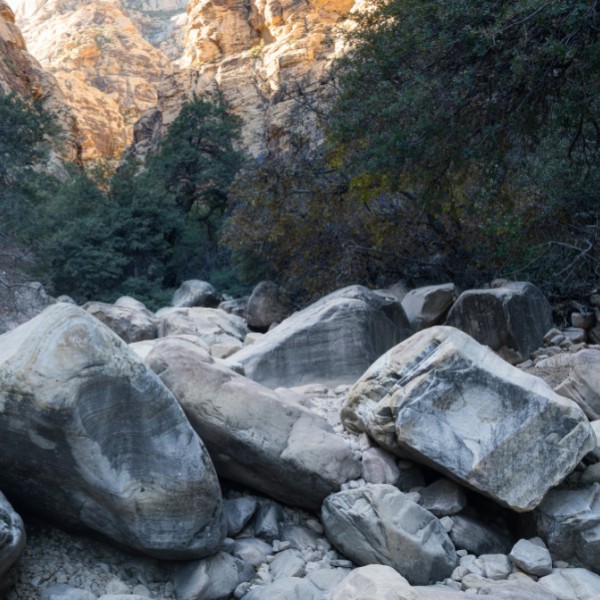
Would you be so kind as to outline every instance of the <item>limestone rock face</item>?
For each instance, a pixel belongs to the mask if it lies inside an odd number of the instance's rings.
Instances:
[[[284,386],[288,387],[316,382],[327,384],[353,383],[373,361],[391,347],[407,337],[411,331],[404,312],[395,297],[379,294],[361,286],[350,286],[326,296],[303,310],[293,314],[258,340],[235,354],[232,361],[242,364],[247,376],[270,387]]]
[[[72,111],[69,107],[54,77],[42,68],[38,61],[28,52],[23,35],[15,22],[15,17],[12,10],[4,0],[0,0],[0,94],[15,93],[25,99],[32,99],[41,101],[43,108],[56,115],[57,119],[63,130],[61,136],[63,144],[52,159],[57,160],[57,157],[74,162],[79,161],[81,150],[78,141],[78,131],[76,119]]]
[[[317,107],[324,107],[332,95],[329,71],[332,59],[342,51],[337,32],[340,18],[352,8],[354,0],[236,0],[190,0],[183,55],[179,62],[182,69],[166,79],[159,89],[159,100],[156,110],[148,112],[139,124],[135,152],[142,155],[157,142],[175,118],[184,102],[201,93],[219,91],[235,113],[243,117],[242,144],[254,156],[262,156],[272,151],[277,152],[289,148],[291,133],[306,135],[315,143],[322,139],[316,113],[306,110],[306,97]]]
[[[29,510],[71,527],[90,530],[123,545],[158,558],[198,558],[216,552],[225,535],[220,489],[214,468],[201,441],[192,429],[176,400],[160,381],[114,333],[80,308],[62,303],[52,306],[30,321],[0,338],[0,488]]]
[[[5,574],[9,569],[20,557],[25,547],[26,539],[25,531],[23,522],[21,518],[14,510],[4,495],[0,491],[0,595],[4,592],[3,586]]]
[[[120,4],[122,9],[134,23],[144,38],[154,46],[160,49],[169,59],[174,60],[179,58],[183,51],[185,28],[187,20],[187,12],[188,0],[121,0]]]
[[[51,0],[47,2],[24,0],[15,0],[16,14],[31,52],[43,66],[53,72],[77,117],[82,137],[83,159],[117,158],[133,139],[133,125],[143,112],[155,105],[157,100],[156,88],[159,81],[171,68],[169,60],[141,36],[137,28],[121,10],[117,2],[94,0],[90,2],[83,0]]]
[[[543,337],[553,325],[550,304],[541,291],[530,283],[514,282],[498,288],[491,289],[469,290],[461,294],[450,311],[446,323],[464,331],[483,344],[502,354],[504,358],[513,363],[521,362],[528,359],[531,352],[543,345]]]
[[[595,445],[595,437],[586,417],[576,404],[553,392],[546,383],[515,368],[459,330],[442,325],[418,333],[389,351],[372,365],[352,389],[341,414],[345,427],[355,431],[365,431],[381,445],[400,455],[409,456],[425,464],[517,511],[529,511],[539,504],[548,490],[559,483]]]
[[[456,566],[458,560],[454,546],[440,522],[429,512],[412,501],[395,487],[384,484],[369,484],[363,487],[339,492],[328,497],[323,503],[321,515],[328,539],[345,555],[358,565],[379,564],[394,568],[413,585],[434,583],[448,577]]]
[[[220,476],[243,483],[283,502],[312,509],[318,508],[324,497],[338,489],[343,482],[360,476],[360,467],[346,443],[334,433],[325,420],[292,401],[283,398],[276,393],[220,365],[207,363],[205,355],[193,344],[183,339],[165,338],[158,341],[145,359],[180,402],[192,425],[205,442]]]

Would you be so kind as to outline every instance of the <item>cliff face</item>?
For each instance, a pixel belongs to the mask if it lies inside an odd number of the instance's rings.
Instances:
[[[56,77],[78,118],[83,142],[84,159],[117,158],[134,138],[136,154],[142,155],[159,140],[178,113],[183,103],[196,95],[219,91],[235,112],[243,118],[243,144],[256,157],[287,149],[292,135],[301,135],[315,141],[319,139],[318,110],[326,104],[330,92],[329,77],[331,62],[340,50],[337,34],[339,20],[353,7],[355,0],[191,0],[148,0],[10,0],[16,5],[17,23],[21,23],[30,50]]]
[[[23,34],[31,51],[45,68],[54,74],[77,117],[82,137],[83,159],[87,161],[102,158],[117,158],[132,140],[133,125],[143,112],[157,104],[157,83],[171,71],[170,61],[161,52],[144,39],[135,25],[114,2],[98,0],[15,0],[17,21],[22,24]]]
[[[337,30],[339,20],[355,5],[353,0],[191,0],[189,5],[184,51],[179,63],[182,68],[167,78],[159,89],[159,100],[156,110],[148,112],[137,127],[136,138],[138,152],[142,154],[166,129],[175,117],[182,103],[193,96],[208,92],[219,91],[237,114],[244,119],[243,144],[254,156],[263,156],[270,152],[286,151],[292,134],[305,136],[314,141],[319,139],[318,110],[325,104],[330,93],[329,73],[332,60],[340,51]]]
[[[46,110],[55,114],[63,130],[61,147],[51,159],[57,167],[60,159],[77,162],[80,158],[80,147],[78,143],[78,132],[76,120],[53,76],[49,73],[43,70],[39,63],[27,50],[25,42],[20,30],[15,23],[15,18],[12,10],[4,1],[0,0],[0,93],[5,94],[15,93],[25,99],[31,99],[39,101]]]

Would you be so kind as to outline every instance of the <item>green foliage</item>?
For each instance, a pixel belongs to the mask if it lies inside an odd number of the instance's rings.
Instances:
[[[385,0],[355,17],[356,26],[348,35],[353,50],[338,65],[339,96],[330,117],[329,154],[332,163],[350,175],[350,187],[368,203],[382,194],[393,194],[398,205],[397,236],[418,243],[412,250],[423,260],[440,253],[456,279],[469,268],[485,276],[498,271],[509,271],[524,266],[553,235],[571,236],[573,222],[589,224],[598,212],[598,172],[600,153],[600,8],[596,2],[547,2],[543,0],[461,1]],[[393,253],[402,254],[402,244],[396,244]]]
[[[72,295],[79,301],[91,299],[112,301],[122,294],[134,295],[154,308],[165,304],[173,288],[189,277],[210,277],[212,269],[222,269],[228,258],[218,247],[215,238],[223,217],[229,187],[242,161],[242,155],[231,147],[240,123],[227,113],[222,103],[214,104],[197,99],[183,108],[155,155],[150,156],[143,167],[135,162],[125,162],[109,180],[103,180],[102,174],[79,174],[60,188],[51,200],[45,203],[40,214],[36,247],[44,271],[49,274],[56,290]]]
[[[39,106],[24,101],[13,95],[0,95],[0,205],[2,213],[0,224],[0,236],[10,235],[17,238],[26,236],[31,218],[36,204],[41,201],[52,185],[51,179],[32,167],[43,163],[47,156],[51,139],[59,130],[51,116],[41,110]]]

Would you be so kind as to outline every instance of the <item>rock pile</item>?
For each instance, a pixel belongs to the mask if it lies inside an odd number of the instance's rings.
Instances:
[[[148,317],[156,326],[147,339],[127,345],[109,326],[126,339],[134,329],[124,326],[129,309],[133,323],[146,310],[128,298],[112,306],[94,306],[102,320],[71,304],[55,303],[35,318],[0,337],[0,488],[9,500],[0,495],[0,580],[8,600],[129,599],[226,600],[457,599],[483,595],[491,599],[592,600],[600,599],[600,453],[595,435],[599,422],[590,423],[593,385],[581,369],[593,360],[568,351],[513,367],[465,332],[450,326],[426,327],[411,337],[405,313],[397,299],[355,286],[332,295],[295,314],[251,344],[245,322],[219,309],[200,307],[172,308]],[[543,361],[565,357],[573,402],[524,370],[544,372]],[[255,347],[266,366],[272,348],[269,388],[241,373],[262,378],[248,358]],[[218,335],[232,336],[242,348],[224,361],[219,357]],[[422,302],[423,317],[411,300],[411,321],[421,328],[434,311],[431,303]],[[512,285],[499,296],[532,295],[530,287]],[[78,532],[68,535],[36,519],[40,517]],[[482,322],[478,302],[468,323]],[[25,514],[28,545],[16,510]],[[361,359],[371,361],[352,381]],[[366,358],[352,358],[361,346],[367,349]],[[543,310],[528,317],[546,323]],[[522,307],[525,300],[513,299],[506,306]],[[600,353],[596,348],[578,348],[579,352]],[[119,318],[106,318],[114,307]]]

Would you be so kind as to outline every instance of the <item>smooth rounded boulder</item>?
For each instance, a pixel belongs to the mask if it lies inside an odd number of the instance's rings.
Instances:
[[[215,307],[220,303],[221,298],[214,286],[208,282],[194,279],[185,281],[176,291],[173,296],[171,305],[174,307]]]
[[[242,365],[248,377],[271,388],[297,386],[316,382],[328,385],[353,383],[376,358],[412,333],[408,320],[398,300],[393,295],[374,292],[364,287],[356,285],[339,290],[321,299],[302,310],[293,314],[267,333],[260,339],[235,354],[231,360]]]
[[[22,506],[68,527],[90,530],[122,545],[158,558],[174,559],[198,558],[216,552],[225,535],[220,488],[211,460],[202,442],[190,425],[175,398],[156,376],[117,335],[79,307],[58,303],[22,326],[0,337],[0,487]]]
[[[135,301],[131,298],[131,302],[123,301],[119,304],[111,304],[100,302],[88,302],[82,308],[106,325],[127,343],[132,343],[156,338],[158,327],[158,319],[142,305],[138,306],[134,305]]]
[[[192,425],[205,442],[220,476],[242,483],[288,504],[317,509],[325,496],[339,489],[341,484],[360,475],[360,465],[344,440],[338,436],[324,419],[291,400],[219,364],[207,362],[205,354],[195,345],[185,339],[165,338],[157,341],[145,360],[180,402]]]
[[[542,380],[512,366],[463,332],[451,327],[437,326],[418,333],[388,352],[372,365],[351,390],[342,412],[343,423],[351,431],[364,432],[393,453],[421,462],[510,508],[520,512],[532,510],[540,503],[548,490],[559,484],[596,445],[595,436],[584,413],[577,404],[557,394]]]
[[[450,576],[458,561],[455,548],[439,520],[431,513],[414,502],[406,495],[393,486],[385,484],[368,484],[362,487],[343,491],[331,495],[323,502],[321,515],[327,538],[341,552],[357,565],[379,564],[392,567],[413,585],[424,585],[434,583]]]

